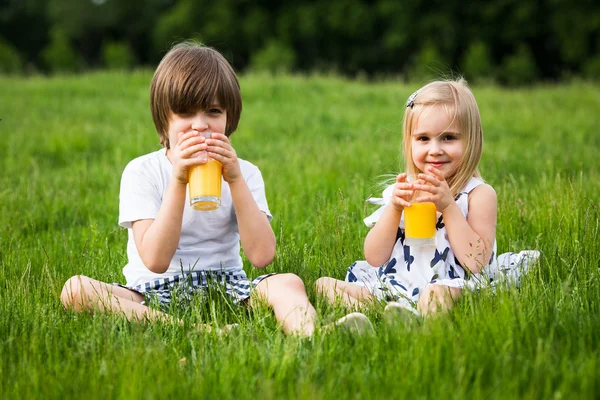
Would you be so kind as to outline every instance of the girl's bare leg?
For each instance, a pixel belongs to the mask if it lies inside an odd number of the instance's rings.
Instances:
[[[364,287],[359,285],[343,281],[328,277],[322,277],[317,280],[315,284],[318,292],[325,296],[330,304],[335,304],[336,300],[341,300],[344,305],[349,309],[354,311],[359,309],[365,305],[364,303],[373,300],[372,294]]]
[[[309,300],[302,280],[294,274],[288,273],[269,276],[261,281],[254,290],[256,296],[264,298],[273,309],[277,320],[280,323],[285,334],[294,334],[304,336],[311,336],[314,332],[316,312]],[[249,300],[249,306],[252,307],[254,301],[260,300],[253,296]]]
[[[455,301],[462,296],[462,290],[460,289],[437,284],[429,284],[424,290],[417,304],[417,308],[423,317],[430,316],[441,311],[447,311],[451,309]]]
[[[124,314],[128,320],[157,320],[173,322],[173,318],[167,314],[150,308],[144,305],[140,304],[143,300],[143,296],[138,293],[125,288],[95,280],[88,277],[79,275],[71,277],[65,284],[61,293],[61,300],[65,308],[80,311],[104,311]]]

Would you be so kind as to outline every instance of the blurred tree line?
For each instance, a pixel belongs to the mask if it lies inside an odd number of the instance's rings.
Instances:
[[[464,0],[292,0],[223,0],[217,1],[195,0],[0,0],[0,73],[73,72],[93,68],[129,68],[142,65],[154,67],[172,44],[183,39],[196,39],[223,52],[237,70],[267,70],[273,72],[333,72],[350,75],[384,76],[389,75],[420,79],[458,72],[473,81],[495,81],[511,85],[568,78],[576,75],[600,81],[600,2],[593,0],[496,0],[486,1]]]

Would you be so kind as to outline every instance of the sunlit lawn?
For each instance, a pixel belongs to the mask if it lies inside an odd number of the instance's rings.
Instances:
[[[148,95],[151,71],[127,74],[105,73],[53,78],[0,78],[0,397],[5,398],[327,398],[594,398],[600,373],[598,333],[600,329],[599,263],[600,133],[598,129],[600,87],[582,83],[508,91],[494,87],[474,87],[484,123],[485,147],[480,170],[499,196],[498,251],[541,250],[542,259],[524,279],[521,286],[465,296],[450,314],[405,329],[382,320],[382,306],[365,311],[375,323],[376,337],[355,338],[338,332],[303,341],[284,337],[267,308],[251,312],[222,301],[218,293],[186,310],[172,310],[186,321],[186,327],[130,323],[117,316],[77,314],[63,310],[58,297],[65,279],[77,273],[110,282],[123,282],[121,271],[126,262],[126,232],[117,226],[119,178],[127,161],[159,147],[149,110]],[[345,314],[342,308],[328,306],[316,296],[313,283],[320,276],[343,278],[347,266],[362,256],[362,243],[367,230],[361,220],[374,209],[363,200],[380,192],[387,175],[399,172],[403,102],[418,87],[392,81],[376,83],[356,82],[329,77],[282,77],[248,76],[241,78],[244,106],[239,130],[231,137],[239,156],[255,163],[262,171],[278,243],[277,258],[267,271],[293,272],[303,278],[324,325]],[[240,322],[241,332],[227,337],[195,332],[191,324],[201,321],[216,325]],[[246,266],[251,275],[263,273]]]

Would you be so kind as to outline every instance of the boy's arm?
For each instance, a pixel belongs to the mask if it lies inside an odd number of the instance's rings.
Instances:
[[[141,259],[146,267],[151,271],[155,273],[164,273],[168,268],[179,243],[186,193],[186,185],[173,178],[169,184],[164,197],[161,206],[155,219],[146,219],[133,222],[132,227],[135,244]]]
[[[222,162],[223,168],[223,178],[229,185],[233,203],[236,213],[241,245],[246,256],[253,266],[260,268],[267,266],[274,259],[276,241],[267,216],[259,208],[242,173],[237,155],[227,136],[219,133],[213,133],[211,138],[206,140],[208,156]]]
[[[256,267],[261,268],[266,267],[273,259],[275,254],[276,240],[268,219],[264,212],[260,210],[245,180],[243,179],[237,179],[229,184],[237,219],[241,245],[244,252],[250,263]]]
[[[145,266],[154,273],[163,273],[167,270],[179,244],[185,201],[189,167],[206,162],[200,158],[192,157],[195,153],[206,149],[205,139],[197,131],[193,130],[185,133],[181,132],[177,134],[178,140],[166,153],[173,165],[172,176],[155,219],[138,220],[132,224],[133,235],[137,250]]]

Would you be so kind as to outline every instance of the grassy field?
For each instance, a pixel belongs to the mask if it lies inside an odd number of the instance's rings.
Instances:
[[[233,309],[216,294],[189,310],[173,310],[187,322],[185,326],[130,323],[117,316],[72,313],[64,310],[58,299],[64,280],[77,273],[110,282],[123,281],[121,269],[126,263],[126,232],[117,226],[119,178],[127,161],[159,148],[148,105],[150,71],[129,74],[99,73],[74,77],[38,78],[0,78],[0,398],[13,398],[297,398],[536,398],[596,398],[600,388],[600,216],[600,134],[599,129],[600,87],[579,83],[509,91],[493,87],[474,87],[484,124],[485,146],[480,172],[499,194],[498,248],[500,252],[539,249],[543,258],[523,280],[522,286],[465,296],[450,314],[410,327],[391,326],[382,320],[382,306],[366,311],[376,325],[376,337],[356,338],[337,332],[307,340],[284,337],[268,310]],[[326,77],[245,77],[241,81],[245,105],[239,129],[231,138],[239,156],[255,163],[263,172],[278,245],[276,260],[266,271],[294,272],[303,278],[324,325],[345,314],[341,308],[329,306],[317,297],[313,285],[319,276],[343,278],[347,266],[362,256],[362,243],[367,230],[361,220],[374,209],[363,202],[370,195],[378,195],[386,175],[400,171],[401,121],[405,99],[416,87],[397,82],[365,83]],[[225,337],[195,332],[191,325],[199,320],[213,324],[241,323],[240,333]],[[252,276],[262,272],[246,266]]]

